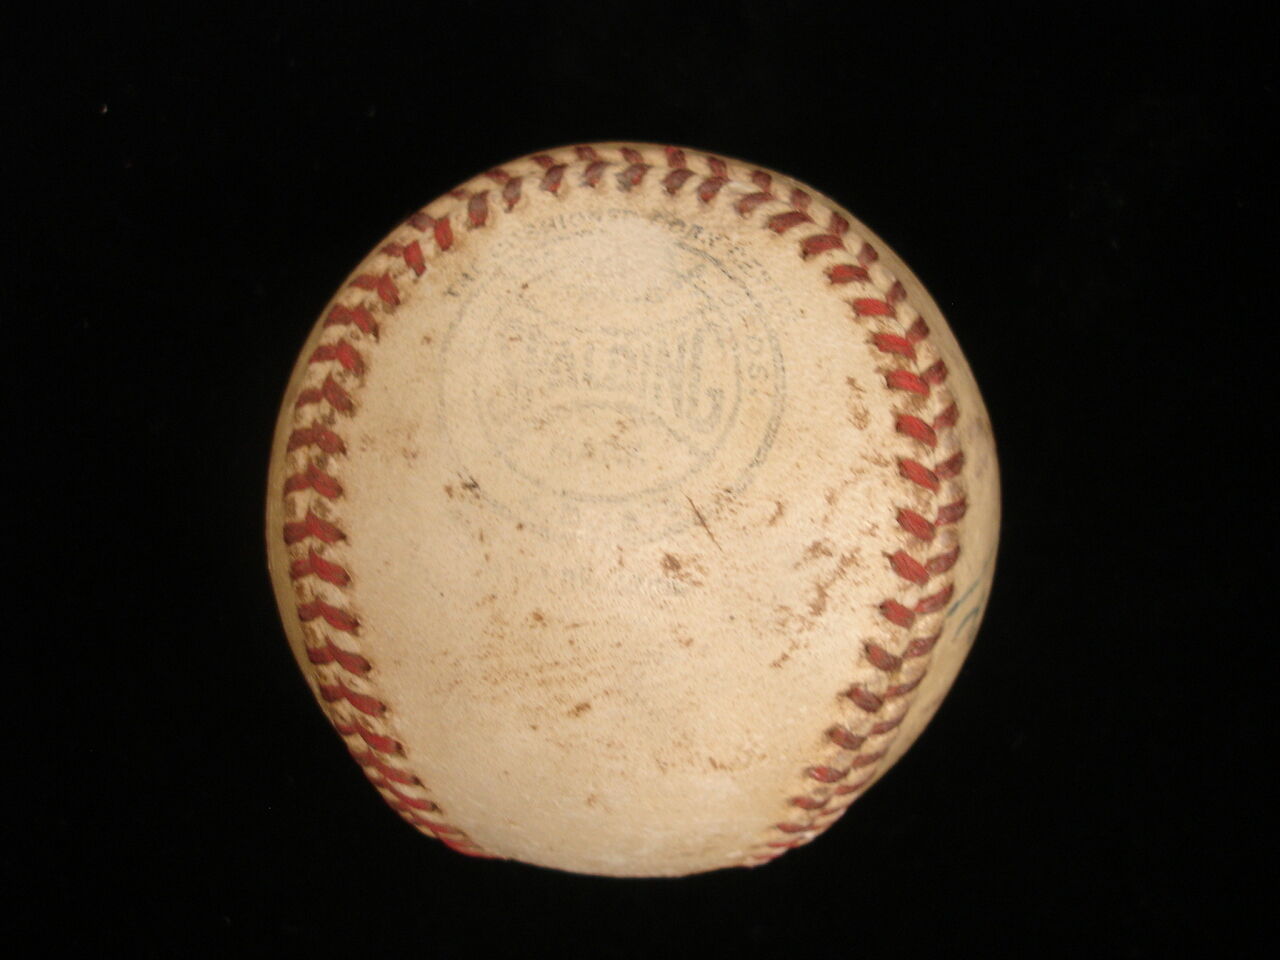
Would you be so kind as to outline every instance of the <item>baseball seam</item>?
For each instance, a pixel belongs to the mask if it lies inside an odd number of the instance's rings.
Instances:
[[[884,559],[903,586],[900,593],[878,604],[884,634],[865,642],[862,657],[875,679],[847,687],[837,696],[838,721],[824,732],[821,756],[799,773],[804,787],[785,802],[791,813],[766,831],[773,834],[743,856],[742,865],[761,864],[811,840],[830,826],[873,781],[928,669],[954,586],[948,575],[959,555],[957,526],[966,512],[955,400],[946,387],[948,371],[932,346],[924,319],[908,304],[903,284],[880,265],[874,247],[851,232],[847,218],[822,206],[800,187],[776,184],[772,174],[749,167],[738,177],[724,159],[668,146],[658,158],[652,149],[618,147],[619,159],[609,160],[595,147],[577,146],[568,160],[562,151],[543,153],[489,171],[441,198],[448,209],[420,210],[353,275],[322,319],[322,339],[309,356],[286,445],[290,466],[283,483],[285,514],[282,536],[290,558],[289,572],[309,663],[322,707],[359,765],[389,805],[414,827],[466,855],[493,856],[449,821],[424,782],[409,769],[409,758],[394,730],[392,708],[376,692],[375,665],[361,648],[361,622],[353,603],[356,575],[343,555],[349,536],[342,526],[344,424],[358,413],[357,396],[367,377],[381,322],[392,322],[404,292],[427,272],[431,261],[456,249],[468,231],[484,228],[525,201],[527,189],[559,196],[566,185],[594,190],[609,182],[624,193],[656,181],[669,196],[693,192],[702,205],[729,201],[739,215],[782,237],[795,238],[800,258],[815,265],[850,306],[850,320],[863,330],[894,400],[894,429],[904,442],[895,463],[910,497],[894,517],[903,545]],[[703,174],[689,165],[690,155],[706,166]]]
[[[960,410],[946,386],[948,370],[928,341],[929,329],[923,318],[907,304],[905,286],[877,264],[877,253],[864,242],[852,263],[835,263],[826,271],[832,284],[867,283],[881,291],[879,296],[851,298],[853,320],[868,333],[869,346],[886,361],[880,371],[895,399],[894,428],[905,444],[895,461],[900,475],[917,493],[913,503],[898,506],[895,521],[903,537],[903,545],[884,559],[903,586],[901,595],[887,598],[878,606],[884,632],[879,638],[864,641],[862,660],[872,668],[874,681],[851,684],[838,696],[841,720],[824,732],[832,755],[804,770],[810,787],[789,800],[796,817],[775,823],[782,837],[767,842],[751,862],[762,863],[810,841],[830,826],[873,782],[912,705],[915,692],[927,672],[955,586],[947,576],[959,558],[958,527],[968,504],[961,481],[965,458],[955,428]]]

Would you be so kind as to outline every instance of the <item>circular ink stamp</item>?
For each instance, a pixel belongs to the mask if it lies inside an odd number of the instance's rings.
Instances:
[[[777,304],[763,302],[758,291],[769,288],[763,267],[723,235],[673,217],[617,208],[578,210],[520,224],[478,254],[459,287],[460,305],[446,336],[441,395],[446,427],[461,469],[486,500],[547,533],[606,529],[629,540],[643,531],[646,539],[698,522],[690,502],[710,503],[743,491],[770,450],[784,404],[784,372],[781,350],[769,318]]]

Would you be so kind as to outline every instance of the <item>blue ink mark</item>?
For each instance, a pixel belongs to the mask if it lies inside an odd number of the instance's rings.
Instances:
[[[959,622],[955,628],[957,636],[966,624],[980,615],[985,607],[985,595],[983,601],[975,605]]]
[[[943,620],[951,617],[962,606],[985,579],[986,574],[994,560],[996,551],[992,550],[987,557],[979,574],[962,595],[950,606]],[[957,630],[973,615],[972,611],[957,626]],[[983,605],[979,604],[975,609],[981,609]]]

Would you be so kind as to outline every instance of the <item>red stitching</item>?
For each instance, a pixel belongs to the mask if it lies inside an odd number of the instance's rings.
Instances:
[[[935,418],[932,425],[935,430],[941,430],[955,426],[959,416],[958,408],[956,404],[952,403],[940,414]]]
[[[397,741],[390,737],[378,734],[358,720],[348,722],[340,719],[334,719],[334,726],[342,736],[358,736],[370,747],[382,753],[392,755],[403,755],[403,748]]]
[[[917,615],[923,615],[940,611],[944,608],[951,598],[954,589],[954,585],[948,584],[947,586],[930,596],[918,601],[914,609]]]
[[[467,213],[469,224],[472,228],[483,227],[488,221],[488,191],[480,191],[472,196],[468,202]]]
[[[902,457],[899,462],[901,476],[935,493],[940,487],[939,479],[936,473],[917,461]]]
[[[935,467],[935,472],[938,477],[949,478],[956,476],[961,472],[964,464],[964,452],[960,452]]]
[[[870,275],[864,267],[852,264],[838,264],[831,267],[828,271],[828,277],[831,283],[838,284],[857,282],[865,283],[870,282]]]
[[[809,258],[821,253],[837,249],[844,249],[843,240],[838,236],[831,234],[817,235],[806,238],[802,243],[801,247],[802,257]]]
[[[506,208],[509,212],[521,198],[523,178],[512,178],[504,187],[502,191],[503,199],[506,205]]]
[[[898,575],[904,579],[923,585],[928,582],[930,575],[926,567],[905,551],[899,550],[890,556],[890,564]]]
[[[882,759],[888,750],[883,750],[875,753],[862,755],[854,759],[851,764],[851,771],[855,769],[861,769],[876,764]]]
[[[905,712],[892,719],[876,723],[870,730],[869,736],[881,736],[895,729],[902,723],[906,716]]]
[[[420,785],[421,781],[413,774],[395,767],[383,760],[372,750],[360,750],[354,747],[348,748],[357,763],[363,767],[371,767],[376,770],[387,780],[405,785]],[[438,806],[426,800],[426,806],[420,809],[438,810]]]
[[[889,388],[908,391],[927,398],[930,393],[930,384],[925,378],[909,370],[897,369],[886,374],[886,383]]]
[[[434,833],[440,833],[451,834],[460,832],[456,828],[442,823],[431,821],[411,811],[401,811],[403,816],[407,821],[416,825],[424,827],[430,830]]]
[[[909,682],[895,685],[888,688],[883,695],[885,700],[897,698],[905,695],[915,690],[923,679],[922,675]]]
[[[792,805],[807,810],[820,810],[830,802],[830,797],[816,798],[802,795],[790,798],[788,802]]]
[[[864,644],[864,650],[870,663],[878,669],[891,673],[896,672],[902,665],[902,657],[893,655],[874,642],[869,641]]]
[[[896,418],[896,431],[904,434],[931,448],[937,447],[937,434],[933,427],[918,417],[907,414],[899,414]]]
[[[879,711],[883,705],[883,698],[860,686],[854,686],[844,694],[860,708],[867,712],[874,713]]]
[[[407,223],[422,232],[430,231],[437,246],[442,251],[450,249],[453,243],[453,232],[448,216],[436,219],[422,210],[408,217]]]
[[[837,787],[833,791],[833,795],[845,796],[857,793],[866,788],[871,782],[874,775],[870,775],[851,784],[843,784]]]
[[[776,828],[784,832],[793,833],[801,833],[808,832],[810,826],[790,823],[785,821],[775,824]]]
[[[906,649],[905,658],[915,658],[929,654],[932,650],[941,636],[940,630],[930,636],[912,640]]]
[[[565,163],[549,167],[540,182],[540,188],[554,194],[558,193],[566,167]]]
[[[922,563],[904,550],[900,550],[889,556],[891,567],[902,578],[921,585],[926,584],[932,577],[948,571],[958,559],[958,547],[933,557]]]
[[[897,519],[900,526],[919,540],[931,541],[936,534],[935,526],[915,511],[904,508],[899,510]]]
[[[858,750],[866,740],[865,736],[855,734],[846,728],[838,725],[827,730],[827,735],[830,740],[845,749],[850,750]]]
[[[668,193],[674,195],[684,184],[687,180],[695,175],[693,171],[688,169],[675,169],[666,175],[661,182]]]
[[[957,547],[951,550],[931,558],[927,563],[926,567],[930,576],[936,576],[949,571],[954,565],[958,559],[959,555],[959,548]]]
[[[359,625],[357,618],[346,610],[328,603],[322,600],[317,599],[304,603],[300,603],[296,605],[298,617],[304,623],[321,618],[333,628],[344,632],[353,633],[357,632]]]
[[[352,280],[352,285],[358,288],[375,292],[384,303],[395,306],[400,303],[399,291],[389,274],[384,272],[380,275],[361,275]]]
[[[758,193],[749,194],[740,198],[735,207],[740,216],[747,217],[761,204],[774,199],[772,195],[766,192],[756,192]]]
[[[369,311],[364,306],[349,307],[338,304],[333,306],[324,323],[325,327],[337,325],[353,325],[363,332],[377,338],[377,325]]]
[[[292,579],[301,579],[313,575],[336,586],[345,587],[350,583],[350,574],[340,565],[326,560],[318,554],[314,547],[310,547],[306,557],[293,560],[290,569],[290,575]]]
[[[825,783],[835,783],[847,776],[848,771],[826,766],[817,766],[808,768],[807,774],[810,778]]]
[[[618,175],[619,187],[625,191],[640,185],[649,169],[649,165],[639,162],[634,162]]]
[[[914,343],[910,338],[887,333],[876,333],[872,339],[874,344],[881,352],[898,354],[912,361],[916,361],[916,352]]]
[[[345,453],[345,445],[340,436],[321,424],[313,424],[312,426],[294,429],[289,436],[286,449],[290,452],[310,446],[314,446],[326,453],[335,454]]]
[[[357,709],[369,716],[380,717],[387,711],[386,706],[376,698],[356,692],[347,687],[342,681],[332,684],[319,684],[319,688],[322,698],[329,703],[334,703],[344,701],[348,702]]]
[[[409,267],[414,271],[415,275],[420,275],[425,272],[425,258],[419,241],[415,240],[406,245],[394,243],[388,243],[382,248],[383,252],[389,256],[402,258]]]
[[[309,488],[329,499],[336,499],[342,495],[342,487],[336,479],[322,470],[313,463],[309,463],[303,472],[290,475],[285,482],[285,492],[290,493],[302,491]]]
[[[392,798],[386,798],[388,803],[397,810],[406,811],[411,809],[432,812],[439,809],[432,801],[413,797],[402,792],[389,780],[375,769],[365,767],[365,774],[376,787],[392,794]]]
[[[345,369],[358,375],[363,373],[363,359],[357,350],[344,338],[334,343],[322,344],[315,349],[310,359],[310,363],[316,363],[335,360]]]
[[[320,517],[309,510],[303,520],[295,522],[287,522],[284,526],[284,537],[286,544],[292,545],[309,538],[315,538],[327,543],[333,543],[345,539],[345,534],[334,524]]]
[[[811,217],[802,211],[796,210],[773,215],[768,219],[768,228],[779,234],[783,234],[788,230],[801,224],[813,222]]]
[[[853,306],[856,314],[861,317],[884,316],[895,316],[894,306],[886,300],[875,298],[858,298],[853,301]]]
[[[447,215],[437,220],[423,209],[408,218],[408,224],[425,233],[429,230],[435,242],[435,246],[444,251],[453,246],[453,228]]]
[[[326,403],[339,412],[347,414],[353,413],[355,408],[353,400],[347,392],[333,379],[332,375],[328,375],[320,388],[304,390],[299,393],[295,406],[300,407],[311,404]]]
[[[437,839],[454,851],[465,856],[474,857],[481,859],[502,859],[495,855],[484,852],[480,848],[469,841],[465,843],[455,838],[437,835]]]
[[[728,180],[720,177],[712,177],[702,181],[698,188],[697,195],[700,201],[705,204],[711,203]]]
[[[327,640],[324,646],[307,648],[307,654],[310,662],[317,665],[337,664],[345,670],[356,675],[362,675],[368,673],[372,667],[364,657],[342,649],[336,646],[331,640]]]

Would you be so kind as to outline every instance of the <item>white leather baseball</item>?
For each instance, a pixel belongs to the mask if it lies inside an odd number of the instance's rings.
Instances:
[[[989,421],[969,368],[937,306],[899,258],[844,209],[790,177],[688,149],[599,143],[549,151],[502,165],[432,203],[399,227],[345,282],[309,337],[288,387],[272,452],[267,515],[270,569],[290,644],[320,704],[380,793],[409,822],[463,852],[604,875],[677,875],[764,862],[817,836],[902,755],[937,709],[972,642],[991,582],[998,524],[998,479]]]

